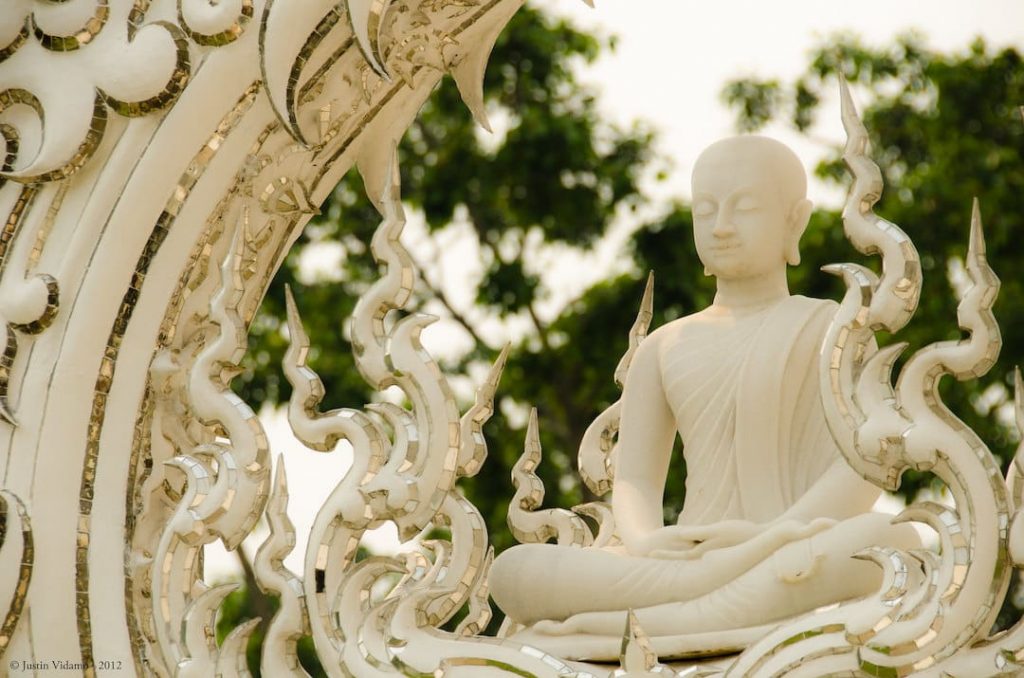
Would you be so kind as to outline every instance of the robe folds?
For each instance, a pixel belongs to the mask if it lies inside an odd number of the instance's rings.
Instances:
[[[710,551],[693,560],[630,555],[621,547],[601,549],[527,543],[507,550],[495,560],[491,575],[491,594],[508,617],[528,627],[513,638],[568,658],[612,659],[617,656],[626,610],[634,610],[657,651],[664,657],[692,656],[742,648],[783,618],[873,591],[880,578],[876,567],[850,558],[861,549],[882,543],[909,549],[918,543],[911,527],[889,525],[890,515],[866,513],[842,521],[811,537],[786,529],[766,529],[746,542]],[[687,467],[686,492],[679,525],[704,525],[735,519],[767,524],[784,514],[831,468],[841,454],[828,429],[819,389],[819,350],[838,305],[831,301],[792,296],[764,309],[737,316],[698,313],[660,328],[656,345],[662,392],[640,397],[664,398],[681,438]],[[619,464],[643,450],[619,449]]]
[[[678,341],[663,346],[660,357],[663,393],[673,413],[683,444],[687,468],[685,505],[678,521],[680,525],[702,525],[733,518],[765,523],[781,515],[830,467],[840,454],[827,426],[819,394],[818,352],[836,307],[835,302],[792,296],[769,308],[731,321],[725,329],[720,322],[703,324],[697,316],[679,334]]]

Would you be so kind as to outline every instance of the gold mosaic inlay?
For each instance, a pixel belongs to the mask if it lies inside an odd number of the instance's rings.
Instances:
[[[135,308],[148,270],[184,202],[226,138],[242,119],[255,100],[260,84],[253,83],[221,121],[214,132],[188,165],[178,182],[153,228],[135,267],[129,288],[125,291],[110,333],[95,384],[87,441],[80,482],[78,531],[76,537],[76,608],[79,642],[86,676],[95,676],[89,596],[89,571],[88,556],[90,539],[92,506],[100,446],[100,438],[105,416],[107,400],[116,368],[116,362],[122,341]]]
[[[19,566],[17,582],[8,610],[0,630],[0,659],[2,659],[9,645],[16,627],[24,610],[34,562],[34,544],[31,524],[26,508],[19,498],[9,491],[3,490],[0,494],[0,546],[7,546],[12,515],[17,514],[17,524],[21,526],[22,554]]]
[[[22,187],[19,195],[0,233],[0,276],[6,268],[8,251],[15,236],[22,218],[27,214],[39,191],[36,187],[27,187]],[[3,329],[5,333],[3,351],[0,355],[0,418],[11,423],[15,423],[15,418],[9,407],[8,400],[9,379],[18,348],[18,343],[13,324],[6,324]]]
[[[94,13],[81,27],[69,35],[51,35],[44,32],[36,22],[34,16],[30,20],[35,35],[40,44],[46,49],[57,52],[65,52],[77,50],[93,41],[106,24],[110,14],[109,0],[96,0],[96,5]]]
[[[145,454],[151,453],[151,430],[155,404],[151,373],[147,378],[146,390],[135,424],[126,495],[125,606],[134,658],[139,674],[146,662],[147,639],[143,635],[142,627],[148,622],[149,614],[145,607],[135,608],[136,595],[149,596],[150,592],[141,590],[142,583],[135,580],[135,555],[141,547],[148,553],[148,549],[135,543],[135,527],[142,510],[142,499],[139,494],[153,470],[152,458],[147,459],[140,472],[140,462]],[[157,352],[169,346],[175,337],[182,307],[192,292],[206,276],[212,242],[219,238],[223,231],[219,225],[230,203],[237,198],[248,175],[245,167],[236,174],[233,186],[211,214],[201,235],[195,243],[183,268],[160,327],[156,348]],[[255,157],[269,136],[280,127],[276,120],[260,133],[250,149],[249,156]],[[176,503],[181,497],[171,497]],[[168,489],[170,496],[174,493]]]

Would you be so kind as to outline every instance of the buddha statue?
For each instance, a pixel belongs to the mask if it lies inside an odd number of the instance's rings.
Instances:
[[[850,470],[827,427],[819,390],[819,351],[837,303],[789,294],[786,266],[799,263],[798,244],[811,216],[804,169],[795,154],[783,144],[762,136],[739,136],[714,143],[699,156],[692,174],[694,239],[706,274],[716,277],[717,293],[710,307],[657,328],[636,349],[624,386],[611,506],[621,547],[587,548],[527,543],[507,550],[493,563],[491,595],[508,617],[525,628],[511,638],[570,659],[612,659],[617,658],[627,613],[632,610],[660,657],[680,657],[741,649],[781,621],[822,606],[874,593],[881,584],[881,568],[852,556],[872,546],[920,547],[918,535],[910,525],[892,525],[890,515],[871,512],[881,491]],[[676,525],[664,525],[663,498],[675,435],[680,435],[687,474],[683,508]]]

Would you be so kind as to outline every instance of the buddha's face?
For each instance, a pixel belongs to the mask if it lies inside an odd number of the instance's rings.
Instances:
[[[809,217],[810,203],[805,199],[806,181],[802,167],[790,150],[778,142],[762,137],[746,136],[724,140],[708,148],[697,161],[692,177],[694,236],[698,255],[710,274],[722,279],[737,279],[762,276],[798,260],[797,244]]]

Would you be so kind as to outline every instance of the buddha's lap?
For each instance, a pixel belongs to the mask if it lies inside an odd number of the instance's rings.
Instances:
[[[778,545],[765,544],[751,550],[752,543],[712,551],[695,560],[664,559],[634,556],[608,550],[541,544],[527,544],[511,548],[496,559],[491,574],[491,593],[499,607],[517,622],[527,624],[542,620],[561,620],[583,613],[635,610],[690,601],[722,589],[741,578],[747,591],[754,585],[769,599],[773,589],[784,598],[800,591],[800,598],[815,606],[870,593],[880,582],[880,569],[873,564],[851,559],[853,555],[875,544],[907,549],[921,545],[912,527],[890,524],[891,517],[883,514],[863,514],[841,522],[815,536]],[[741,562],[745,557],[750,561],[749,567]]]

